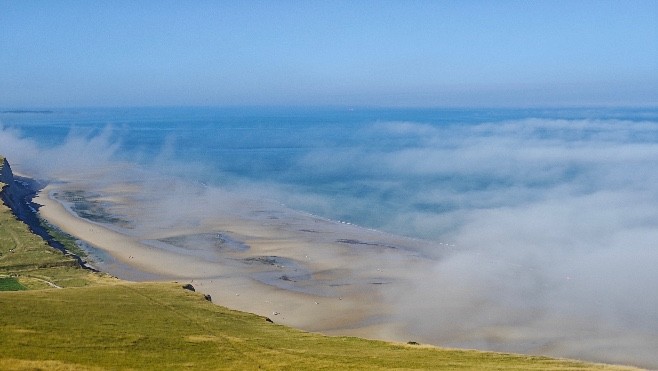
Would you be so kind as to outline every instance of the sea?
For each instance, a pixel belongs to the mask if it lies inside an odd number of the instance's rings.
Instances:
[[[233,188],[251,184],[256,192],[253,196],[274,198],[290,207],[333,219],[413,237],[449,240],[459,226],[457,221],[442,220],[445,215],[459,216],[473,210],[493,210],[522,202],[528,194],[571,184],[591,171],[590,160],[572,156],[588,147],[605,147],[613,153],[612,145],[655,145],[658,141],[658,130],[652,127],[658,120],[658,109],[600,108],[502,109],[299,108],[86,108],[19,110],[5,110],[0,113],[0,127],[21,139],[14,144],[17,154],[5,153],[19,168],[34,169],[33,162],[47,162],[46,158],[21,160],[47,148],[64,147],[80,139],[101,147],[84,154],[91,163],[97,155],[111,156],[108,160],[124,161],[167,172],[167,162],[190,165],[188,170],[181,173],[186,179],[217,187]],[[425,223],[422,219],[433,219],[437,223]],[[29,144],[23,152],[21,142]]]
[[[139,169],[139,176],[169,179],[274,202],[291,209],[339,222],[454,247],[454,254],[436,263],[436,268],[422,279],[439,282],[452,290],[438,290],[436,285],[423,285],[403,299],[420,303],[414,315],[441,312],[440,318],[419,322],[417,331],[462,332],[510,324],[557,338],[578,328],[578,335],[569,339],[574,350],[588,342],[609,360],[658,367],[654,350],[658,348],[658,197],[658,107],[454,108],[273,107],[126,107],[116,108],[0,109],[0,154],[7,157],[16,171],[52,182],[100,168],[125,173],[126,167]],[[466,346],[485,347],[490,340],[485,336]]]

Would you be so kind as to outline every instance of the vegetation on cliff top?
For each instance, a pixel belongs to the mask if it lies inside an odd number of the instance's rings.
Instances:
[[[86,270],[80,269],[76,259],[50,247],[42,238],[32,233],[26,224],[16,218],[9,207],[0,202],[0,276],[5,284],[0,286],[0,290],[7,290],[22,287],[30,289],[37,289],[53,287],[72,287],[85,286],[106,279],[101,275],[96,275]],[[2,172],[2,159],[0,159],[0,172]],[[0,183],[0,187],[4,188],[4,184]],[[9,284],[9,282],[16,282],[16,284]]]

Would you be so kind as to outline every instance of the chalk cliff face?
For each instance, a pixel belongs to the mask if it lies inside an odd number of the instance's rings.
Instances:
[[[13,209],[20,203],[20,199],[19,195],[15,193],[16,188],[15,181],[11,168],[9,164],[5,158],[0,157],[0,183],[3,183],[1,187],[0,193],[0,197],[4,203],[8,206]]]

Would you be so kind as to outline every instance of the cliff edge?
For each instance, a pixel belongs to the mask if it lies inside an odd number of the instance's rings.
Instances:
[[[4,157],[0,156],[0,182],[5,184],[6,186],[9,182],[13,181],[13,174],[9,165],[7,161]]]
[[[0,199],[4,204],[10,208],[15,217],[25,223],[29,228],[31,232],[41,237],[49,245],[76,260],[78,265],[86,269],[97,271],[90,266],[78,255],[70,251],[59,241],[53,237],[40,221],[37,212],[40,205],[32,202],[33,197],[37,194],[38,183],[30,179],[19,177],[15,177],[7,160],[0,155]]]
[[[9,164],[6,159],[0,156],[0,183],[2,183],[0,190],[0,199],[9,207],[16,213],[15,209],[20,203],[20,195],[18,191],[13,173]]]
[[[2,183],[0,190],[0,200],[11,209],[16,217],[31,226],[36,220],[36,215],[28,202],[36,193],[27,183],[16,178],[13,173],[11,167],[6,158],[0,157],[0,183]]]

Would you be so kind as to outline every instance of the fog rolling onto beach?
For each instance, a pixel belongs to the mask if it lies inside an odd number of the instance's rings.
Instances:
[[[416,340],[437,345],[544,354],[616,362],[658,366],[658,295],[654,294],[658,276],[658,114],[655,110],[323,110],[269,110],[155,109],[58,111],[50,114],[3,114],[0,148],[16,170],[42,180],[80,182],[89,193],[102,193],[120,185],[135,185],[128,208],[108,208],[129,223],[128,233],[148,235],[152,230],[200,224],[215,213],[238,213],[247,200],[259,200],[282,210],[296,210],[337,221],[430,242],[413,252],[432,264],[408,268],[414,278],[398,285],[378,288],[393,310],[392,317],[401,321]]]

